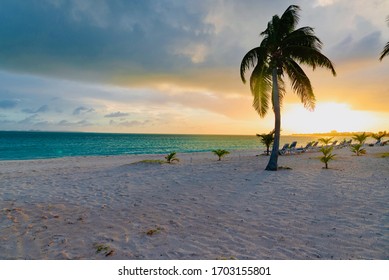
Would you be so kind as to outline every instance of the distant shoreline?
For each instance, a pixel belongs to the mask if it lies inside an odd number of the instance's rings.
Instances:
[[[324,132],[322,133],[305,133],[307,134],[300,133],[302,134],[298,133],[291,134],[291,136],[302,136],[309,137],[326,136],[330,136],[337,137],[344,136],[348,137],[353,136],[356,134],[360,134],[365,133],[368,135],[372,134],[374,132]]]

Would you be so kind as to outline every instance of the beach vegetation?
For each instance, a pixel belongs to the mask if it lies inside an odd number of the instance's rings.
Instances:
[[[310,67],[314,70],[318,67],[328,68],[335,77],[336,73],[332,63],[326,56],[321,53],[322,43],[319,38],[315,36],[314,29],[308,26],[296,29],[299,19],[300,6],[292,5],[286,9],[282,16],[274,15],[268,23],[267,27],[260,35],[264,37],[259,46],[252,49],[243,57],[240,68],[240,74],[242,82],[246,83],[245,73],[252,68],[249,84],[251,92],[253,96],[253,106],[261,118],[265,116],[270,108],[272,108],[275,116],[274,139],[273,146],[270,158],[265,170],[275,171],[278,167],[278,154],[280,141],[281,121],[281,107],[283,98],[285,94],[285,88],[284,77],[288,76],[291,82],[292,89],[299,97],[304,106],[309,110],[313,110],[315,106],[315,98],[310,80],[299,64],[304,64]]]
[[[288,166],[279,166],[278,169],[281,170],[292,170],[292,168]]]
[[[222,149],[215,149],[217,150],[212,150],[213,153],[218,156],[218,161],[221,161],[221,158],[229,154],[230,154],[230,152],[226,150]]]
[[[377,155],[381,158],[385,158],[389,157],[389,153],[387,152],[383,153],[381,153]]]
[[[274,141],[274,137],[275,131],[273,128],[273,130],[266,134],[256,134],[257,136],[261,138],[261,143],[266,146],[266,155],[269,155],[270,153],[270,147]]]
[[[384,47],[383,52],[382,50],[381,55],[379,59],[381,62],[382,60],[385,56],[389,55],[389,43],[388,41]],[[388,23],[389,26],[389,15],[386,20]]]
[[[94,246],[94,247],[96,250],[96,254],[102,253],[107,257],[113,255],[114,251],[113,249],[112,249],[107,245],[99,243],[95,243]]]
[[[154,160],[150,159],[146,159],[138,162],[135,163],[139,163],[154,164],[162,164],[166,163],[165,161],[161,160]]]
[[[368,137],[370,136],[364,132],[361,134],[353,134],[355,135],[351,138],[356,141],[360,144],[363,145]]]
[[[329,145],[329,144],[333,138],[334,137],[329,137],[327,138],[322,138],[318,139],[319,142],[325,145]]]
[[[146,235],[151,236],[155,234],[160,232],[160,231],[164,229],[160,227],[157,227],[146,231]]]
[[[383,138],[389,135],[386,131],[380,131],[377,133],[372,133],[371,136],[373,138],[377,140],[377,141],[381,141],[382,139]]]
[[[176,152],[173,152],[171,153],[166,156],[165,157],[166,160],[169,164],[174,162],[178,162],[180,161],[179,158],[176,157]]]
[[[332,160],[336,155],[337,154],[332,154],[333,148],[333,146],[325,146],[320,149],[320,150],[323,154],[322,158],[321,156],[319,160],[325,164],[325,169],[328,169],[328,162]]]
[[[366,150],[367,149],[363,148],[363,144],[359,143],[355,144],[352,144],[350,148],[352,152],[356,154],[358,156],[365,154],[366,154]]]
[[[217,260],[236,260],[238,259],[234,256],[220,256],[215,259]]]

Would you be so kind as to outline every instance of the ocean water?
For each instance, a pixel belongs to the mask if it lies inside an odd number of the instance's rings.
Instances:
[[[202,135],[140,134],[93,133],[67,132],[33,132],[11,131],[0,131],[0,160],[21,160],[54,158],[74,156],[95,156],[114,155],[137,154],[166,154],[171,152],[184,153],[203,152],[210,151],[214,149],[225,149],[230,151],[237,150],[258,149],[262,154],[264,147],[257,136]],[[287,136],[281,136],[281,144],[294,141],[298,141],[298,146],[305,145],[310,141],[316,140],[319,137]]]

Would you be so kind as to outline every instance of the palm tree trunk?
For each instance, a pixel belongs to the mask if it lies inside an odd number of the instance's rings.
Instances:
[[[280,137],[281,119],[280,108],[279,95],[278,80],[277,67],[272,68],[272,81],[273,89],[272,94],[273,106],[275,117],[275,130],[274,141],[271,155],[268,164],[265,169],[266,170],[273,171],[277,171],[278,167],[278,156]]]

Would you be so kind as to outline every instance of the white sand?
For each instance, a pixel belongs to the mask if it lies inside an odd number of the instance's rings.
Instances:
[[[255,152],[234,152],[219,163],[211,153],[197,154],[178,154],[181,162],[177,164],[128,164],[143,159],[163,158],[163,156],[138,156],[86,157],[25,161],[0,161],[0,259],[237,259],[389,259],[389,158],[378,157],[379,153],[389,152],[389,147],[367,147],[368,155],[356,157],[346,148],[335,151],[338,155],[335,161],[329,162],[330,170],[322,169],[323,164],[318,160],[319,152],[279,157],[279,164],[293,169],[274,172],[264,171],[268,158],[264,156],[255,157]]]

